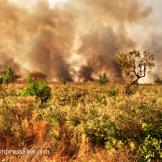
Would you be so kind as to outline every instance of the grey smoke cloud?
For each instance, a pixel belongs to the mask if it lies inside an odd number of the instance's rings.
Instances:
[[[140,33],[144,33],[143,29],[145,29],[150,22],[150,19],[153,13],[152,9],[141,2],[143,1],[135,0],[115,0],[111,1],[103,0],[76,0],[78,1],[67,0],[61,7],[61,5],[51,8],[47,2],[43,0],[36,0],[33,8],[27,8],[4,1],[0,1],[0,31],[1,35],[0,42],[0,48],[1,64],[5,66],[9,65],[21,73],[30,72],[34,70],[39,71],[48,75],[49,79],[57,79],[62,76],[69,80],[75,78],[74,74],[78,76],[80,80],[92,80],[94,75],[103,72],[101,71],[107,72],[112,79],[120,76],[120,69],[116,64],[114,59],[117,52],[123,50],[127,50],[141,46],[141,41],[132,35],[132,29],[141,29]],[[149,50],[154,41],[147,42],[144,42],[144,49],[146,46]],[[79,57],[78,64],[72,62],[71,59],[78,55]],[[156,49],[152,52],[157,53]],[[158,54],[154,55],[161,58]],[[160,43],[157,48],[159,50]],[[78,43],[76,45],[76,39]]]

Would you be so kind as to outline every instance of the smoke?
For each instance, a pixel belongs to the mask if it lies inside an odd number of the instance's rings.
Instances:
[[[141,3],[136,0],[131,1],[129,0],[124,1],[122,0],[115,0],[111,1],[101,0],[102,1],[94,0],[81,0],[76,2],[75,6],[82,6],[82,8],[87,7],[84,10],[84,14],[80,16],[80,20],[81,24],[78,23],[81,30],[83,34],[80,37],[81,45],[78,51],[80,55],[82,55],[87,61],[88,67],[91,66],[89,74],[90,74],[92,68],[97,75],[103,71],[108,74],[110,79],[113,79],[120,76],[121,73],[119,67],[115,62],[115,57],[116,53],[122,50],[126,50],[138,47],[138,42],[132,38],[128,30],[140,22],[142,25],[142,21],[148,17],[151,12],[151,8],[143,8]],[[89,80],[91,80],[92,76],[93,75],[89,76]],[[88,79],[86,75],[86,80]]]
[[[80,10],[84,10],[85,12],[85,17],[89,18],[90,15],[91,19],[90,21],[94,19],[100,18],[102,20],[107,20],[118,21],[118,23],[123,23],[121,24],[128,23],[134,23],[141,20],[142,19],[147,17],[151,12],[151,8],[147,7],[148,8],[143,8],[141,1],[137,0],[131,0],[133,1],[128,0],[122,1],[124,0],[115,0],[111,1],[103,0],[97,1],[99,0],[77,0],[79,1],[74,1],[72,5],[76,8]],[[88,16],[87,14],[88,12]]]
[[[144,47],[150,51],[150,53],[154,54],[154,56],[156,64],[155,69],[154,69],[152,74],[150,74],[149,78],[150,76],[149,80],[153,81],[152,82],[158,79],[158,80],[162,80],[162,72],[158,69],[161,69],[162,65],[161,59],[162,55],[162,33],[150,33],[149,39],[144,43]]]
[[[62,76],[67,80],[71,81],[72,77],[70,73],[70,66],[67,61],[71,54],[71,52],[73,45],[75,31],[73,21],[73,16],[68,13],[54,9],[56,10],[52,11],[54,10],[49,10],[47,6],[46,7],[46,8],[42,5],[38,12],[35,14],[37,14],[34,21],[41,23],[36,25],[36,34],[33,45],[29,54],[29,55],[31,59],[30,61],[33,67],[35,67],[43,72],[49,76],[53,77],[58,78]],[[46,11],[45,15],[44,11]],[[38,21],[38,17],[39,15],[39,19]]]
[[[20,68],[18,64],[12,59],[14,58],[6,57],[6,55],[2,53],[0,53],[1,58],[0,65],[0,72],[2,72],[6,70],[7,68],[12,67],[17,73],[21,72],[19,70]]]
[[[92,76],[92,75],[94,71],[94,70],[91,65],[85,65],[87,66],[82,66],[80,69],[79,74],[79,78],[83,78],[83,82],[92,81],[94,80]]]
[[[143,5],[142,1],[136,0],[115,0],[111,1],[105,0],[78,0],[76,1],[68,0],[63,4],[58,6],[49,6],[48,2],[44,0],[30,1],[36,3],[31,7],[22,7],[22,5],[15,4],[8,0],[0,1],[0,31],[1,35],[0,42],[0,48],[1,64],[5,67],[9,65],[22,74],[31,72],[32,71],[39,71],[47,75],[51,79],[59,79],[59,77],[63,77],[68,80],[72,80],[76,77],[73,74],[77,75],[79,79],[84,81],[93,80],[95,76],[102,72],[106,72],[110,79],[114,79],[120,76],[121,72],[118,66],[115,62],[115,54],[122,50],[128,50],[133,48],[139,47],[139,41],[133,36],[132,31],[141,27],[142,29],[146,27],[147,22],[152,12],[150,8]],[[70,61],[79,56],[77,62]]]
[[[118,67],[115,63],[115,55],[118,51],[126,48],[126,49],[135,47],[135,44],[137,43],[134,42],[125,35],[122,34],[117,32],[114,32],[112,28],[110,27],[106,27],[108,28],[101,28],[101,31],[92,33],[83,37],[82,38],[82,43],[80,47],[79,52],[80,53],[86,57],[88,62],[92,69],[94,69],[95,73],[102,73],[100,72],[105,71],[112,77],[110,78],[115,78],[120,75],[120,71]]]
[[[70,73],[70,67],[67,60],[70,56],[70,53],[73,46],[74,36],[75,32],[74,27],[73,18],[71,14],[64,11],[60,11],[59,9],[51,10],[46,2],[40,1],[34,9],[35,10],[28,10],[14,5],[6,2],[0,2],[0,20],[1,18],[0,27],[0,31],[2,34],[0,42],[0,53],[1,57],[5,57],[3,64],[9,65],[14,67],[9,60],[14,60],[14,64],[18,64],[20,68],[20,71],[30,71],[35,70],[40,71],[48,75],[50,79],[58,78],[62,75],[68,80],[72,80]],[[5,51],[6,55],[2,55],[1,51]]]

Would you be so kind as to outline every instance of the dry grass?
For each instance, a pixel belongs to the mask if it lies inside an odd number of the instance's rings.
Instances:
[[[29,150],[37,150],[41,149],[50,151],[50,155],[34,155],[4,156],[0,155],[0,160],[5,159],[9,159],[9,162],[38,162],[36,161],[45,162],[118,162],[133,162],[137,161],[137,157],[136,153],[129,145],[128,141],[124,144],[110,150],[106,150],[104,146],[94,145],[91,142],[90,137],[86,134],[86,130],[95,127],[95,122],[97,119],[101,120],[101,125],[102,127],[105,116],[108,116],[110,121],[114,123],[117,128],[123,130],[122,138],[126,139],[135,140],[141,139],[143,135],[143,131],[141,128],[141,123],[150,123],[161,124],[162,102],[162,85],[140,85],[133,95],[124,95],[124,86],[112,84],[101,87],[94,84],[79,84],[55,85],[51,84],[53,96],[46,105],[40,106],[38,100],[34,97],[27,97],[23,96],[23,90],[26,84],[17,84],[0,87],[0,150],[5,149],[20,149],[25,148]],[[112,97],[110,91],[114,89],[117,93]]]

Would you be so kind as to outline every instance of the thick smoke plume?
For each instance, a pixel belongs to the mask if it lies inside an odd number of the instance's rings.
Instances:
[[[105,0],[77,0],[75,1],[69,0],[61,6],[57,7],[53,7],[49,6],[48,2],[43,0],[37,0],[36,6],[29,8],[21,7],[5,0],[0,2],[0,61],[1,67],[11,66],[18,72],[23,74],[33,71],[39,71],[47,75],[51,79],[59,79],[59,77],[63,77],[68,80],[72,80],[76,77],[72,75],[74,74],[78,76],[78,80],[83,81],[93,80],[94,76],[102,72],[106,72],[112,80],[121,75],[120,70],[118,66],[115,62],[115,54],[121,50],[128,50],[139,46],[137,39],[133,38],[130,29],[134,29],[137,24],[141,24],[143,28],[151,13],[151,9],[143,5],[141,1],[137,0],[115,0],[111,1]],[[73,59],[79,58],[77,61]]]
[[[19,71],[30,71],[35,70],[40,71],[48,75],[50,79],[59,77],[62,75],[68,80],[72,80],[70,73],[70,67],[67,60],[70,56],[73,45],[75,31],[74,28],[73,18],[71,14],[57,9],[51,10],[48,5],[48,4],[42,1],[37,5],[35,9],[29,11],[29,10],[15,6],[6,2],[0,1],[0,20],[1,18],[0,27],[1,38],[0,41],[0,53],[2,65],[5,64],[5,66],[10,66],[14,68],[19,66],[20,67]]]

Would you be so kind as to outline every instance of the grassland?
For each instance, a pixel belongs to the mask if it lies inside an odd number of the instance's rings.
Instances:
[[[0,150],[16,150],[24,148],[28,150],[49,150],[50,154],[38,154],[7,155],[0,154],[0,160],[7,161],[28,162],[32,161],[39,162],[51,161],[60,162],[64,161],[77,162],[133,162],[137,161],[141,162],[154,161],[162,161],[162,85],[141,85],[135,88],[131,94],[125,94],[125,88],[123,85],[115,84],[108,84],[103,86],[99,86],[96,84],[84,84],[50,85],[52,89],[52,97],[48,102],[42,105],[36,97],[28,97],[24,96],[24,89],[26,85],[22,84],[12,84],[10,85],[1,85],[0,90]]]

